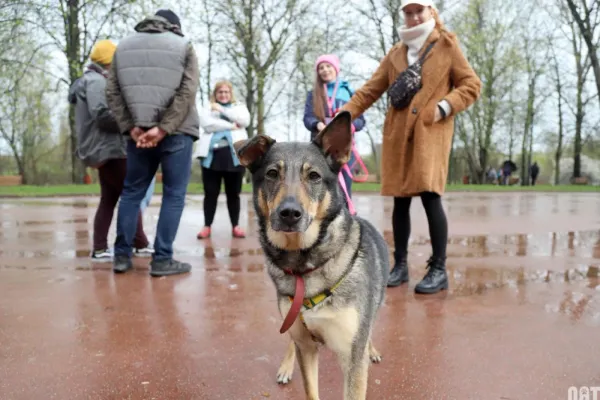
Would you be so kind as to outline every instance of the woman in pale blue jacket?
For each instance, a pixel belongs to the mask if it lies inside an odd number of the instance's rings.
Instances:
[[[204,239],[211,236],[211,226],[214,220],[219,195],[222,182],[224,182],[230,220],[232,225],[232,236],[238,238],[245,238],[245,233],[239,225],[240,205],[240,197],[245,169],[240,164],[232,144],[247,137],[246,128],[250,121],[250,113],[244,104],[235,101],[232,84],[228,81],[221,81],[216,84],[212,94],[210,110],[201,110],[200,115],[200,124],[203,131],[198,142],[194,158],[199,158],[202,169],[202,178],[204,189],[204,227],[197,235],[197,239]]]

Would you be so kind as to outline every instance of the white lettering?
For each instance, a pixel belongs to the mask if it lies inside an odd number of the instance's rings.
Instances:
[[[590,400],[590,397],[589,388],[585,386],[582,386],[579,391],[579,399],[577,400]]]
[[[594,386],[590,387],[584,386],[578,388],[573,386],[568,388],[568,400],[600,400],[600,386]]]

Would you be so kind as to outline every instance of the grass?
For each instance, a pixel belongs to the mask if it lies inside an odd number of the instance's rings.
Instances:
[[[74,196],[97,196],[100,192],[99,184],[81,185],[73,185],[59,185],[37,186],[32,185],[10,186],[0,186],[0,197],[51,197]],[[540,185],[532,187],[515,186],[475,185],[452,184],[447,186],[447,192],[600,192],[600,186],[576,185],[560,185],[556,186],[548,185]],[[372,193],[379,193],[380,188],[380,184],[374,183],[353,183],[353,192]],[[188,194],[203,194],[203,189],[202,184],[195,183],[191,183],[188,188]],[[251,184],[243,185],[243,192],[247,193],[251,193]],[[155,193],[162,193],[162,184],[156,184]]]

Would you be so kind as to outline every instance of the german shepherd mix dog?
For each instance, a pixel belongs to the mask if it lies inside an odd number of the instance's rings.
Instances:
[[[279,143],[264,134],[234,144],[241,163],[253,174],[253,200],[259,224],[260,243],[266,256],[267,269],[276,289],[279,311],[285,318],[280,333],[289,332],[292,339],[278,373],[278,382],[287,383],[291,378],[297,353],[307,399],[318,400],[318,344],[326,345],[337,355],[344,377],[344,400],[361,400],[366,398],[369,361],[379,362],[382,358],[371,342],[371,332],[379,308],[382,304],[390,268],[387,245],[380,233],[367,221],[349,213],[338,179],[339,170],[349,159],[352,142],[350,113],[342,112],[336,116],[311,143]]]

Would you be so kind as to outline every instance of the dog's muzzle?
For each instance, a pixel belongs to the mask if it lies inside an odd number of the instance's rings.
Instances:
[[[307,229],[308,224],[306,223],[307,217],[301,205],[293,198],[286,198],[279,206],[273,214],[271,218],[272,222],[272,228],[277,231],[290,232],[302,232]]]

